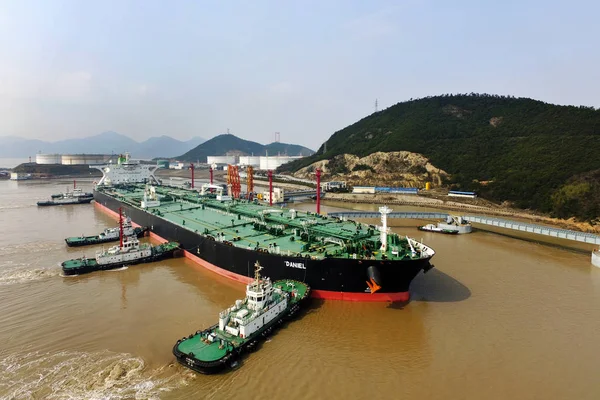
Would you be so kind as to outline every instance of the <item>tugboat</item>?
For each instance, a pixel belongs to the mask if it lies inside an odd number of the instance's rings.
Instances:
[[[66,205],[69,204],[85,204],[90,203],[93,199],[93,193],[85,192],[80,188],[76,188],[76,183],[74,180],[74,186],[71,192],[67,189],[67,191],[63,193],[55,194],[51,194],[51,199],[47,201],[38,201],[36,205],[40,206]]]
[[[472,232],[472,226],[467,220],[462,217],[448,215],[445,221],[439,222],[436,224],[428,224],[417,228],[422,231],[437,232],[447,234],[463,234]]]
[[[458,230],[452,229],[448,229],[442,228],[437,225],[432,224],[428,224],[423,226],[419,226],[418,229],[422,231],[435,232],[446,234],[459,234]]]
[[[74,247],[99,244],[108,242],[117,241],[120,239],[120,227],[116,227],[112,228],[108,228],[98,235],[91,236],[70,237],[65,239],[66,244],[70,247]],[[133,228],[130,217],[126,217],[123,223],[123,233],[124,237],[135,236],[138,238],[142,237],[147,230],[147,228],[137,227]]]
[[[262,279],[260,275],[261,265],[256,261],[254,281],[248,284],[246,288],[246,298],[242,300],[237,300],[233,306],[219,313],[219,323],[204,330],[199,330],[195,333],[178,340],[173,348],[173,353],[180,364],[197,372],[208,374],[216,373],[231,366],[234,361],[244,353],[254,351],[259,341],[265,338],[275,329],[286,320],[292,318],[299,310],[310,294],[310,287],[304,283],[289,279],[279,280],[272,283],[269,277]]]
[[[169,242],[154,246],[147,244],[140,244],[139,240],[133,236],[128,237],[124,241],[122,215],[120,212],[120,245],[112,247],[105,251],[97,252],[95,258],[89,258],[85,257],[65,261],[61,264],[64,275],[77,275],[102,270],[108,270],[117,268],[128,265],[158,261],[165,258],[178,256],[180,247],[179,243],[175,242]]]

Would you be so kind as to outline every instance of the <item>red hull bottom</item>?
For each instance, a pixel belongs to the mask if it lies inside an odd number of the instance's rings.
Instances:
[[[312,289],[311,292],[311,297],[320,299],[331,300],[353,301],[366,302],[404,302],[408,301],[410,296],[409,292],[385,293],[376,293],[338,292]],[[243,276],[221,268],[198,257],[192,253],[184,250],[185,257],[193,261],[197,264],[217,274],[244,284],[250,283],[253,279],[249,277]],[[103,211],[117,219],[119,218],[119,214],[96,202],[94,204]],[[161,242],[168,242],[167,240],[150,231],[150,237]],[[139,226],[132,221],[132,225],[135,227]]]

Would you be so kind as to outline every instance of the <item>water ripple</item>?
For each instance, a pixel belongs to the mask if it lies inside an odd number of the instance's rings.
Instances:
[[[41,398],[62,400],[87,399],[123,399],[127,398],[146,399],[158,399],[162,393],[167,392],[186,384],[188,377],[175,374],[166,366],[153,370],[146,367],[143,359],[128,354],[103,351],[92,353],[69,351],[56,353],[45,353],[35,352],[24,354],[12,355],[0,360],[0,370],[4,371],[0,376],[0,399],[36,399]]]

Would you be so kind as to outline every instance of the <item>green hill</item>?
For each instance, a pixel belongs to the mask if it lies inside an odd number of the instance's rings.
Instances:
[[[598,179],[592,179],[587,186],[577,185],[585,174],[596,177],[593,171],[600,170],[600,111],[592,107],[558,106],[530,99],[490,95],[471,94],[467,95],[444,95],[403,102],[369,116],[333,134],[326,142],[326,153],[323,145],[314,156],[283,165],[281,171],[293,171],[321,159],[330,159],[336,155],[346,153],[364,156],[377,151],[397,151],[404,150],[423,154],[436,166],[448,172],[452,177],[447,183],[451,188],[477,191],[482,197],[497,201],[509,201],[522,208],[528,208],[563,216],[567,207],[569,215],[590,219],[598,217],[600,199],[587,199],[594,193],[598,193]],[[574,207],[584,200],[587,207]]]
[[[232,134],[222,134],[211,139],[201,144],[184,154],[175,158],[181,161],[188,161],[192,162],[198,160],[201,162],[206,162],[206,156],[237,155],[265,155],[268,150],[269,155],[286,154],[290,156],[303,155],[309,155],[315,152],[303,146],[281,143],[272,143],[268,145],[263,145],[259,143],[242,139]]]

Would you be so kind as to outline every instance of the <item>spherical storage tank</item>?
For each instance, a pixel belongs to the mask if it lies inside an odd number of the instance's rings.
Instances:
[[[62,158],[61,159],[61,154],[43,154],[39,153],[41,154],[36,154],[36,163],[39,164],[61,164]]]

